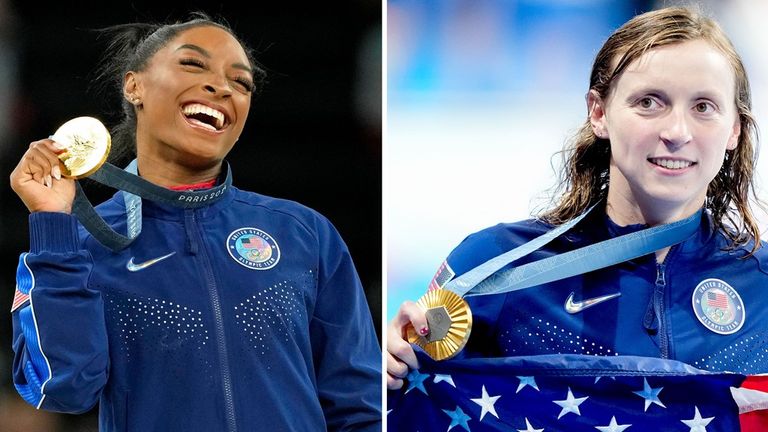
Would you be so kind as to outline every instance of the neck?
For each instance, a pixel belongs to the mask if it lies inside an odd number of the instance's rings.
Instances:
[[[646,200],[639,199],[631,193],[621,193],[609,187],[606,209],[606,213],[615,224],[622,226],[637,224],[644,224],[650,226],[655,226],[675,222],[689,217],[701,208],[703,201],[695,203],[688,203],[684,205],[660,202],[652,199]],[[670,247],[656,251],[656,259],[658,263],[663,263]]]
[[[681,220],[690,216],[700,209],[704,202],[703,200],[684,204],[660,202],[654,199],[646,200],[638,199],[635,195],[616,192],[609,187],[606,211],[607,215],[618,225],[623,226],[634,224],[644,224],[650,226],[656,226]]]
[[[208,181],[217,177],[221,170],[221,163],[220,161],[212,166],[198,168],[189,166],[175,162],[166,161],[159,158],[140,154],[137,158],[139,172],[141,177],[154,184],[168,188],[172,188],[178,186],[191,185]]]

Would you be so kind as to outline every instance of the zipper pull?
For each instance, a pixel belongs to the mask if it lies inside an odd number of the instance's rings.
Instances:
[[[657,334],[659,328],[654,307],[654,299],[652,298],[648,305],[643,321],[643,325],[645,329],[648,334],[653,336]]]
[[[658,286],[664,286],[665,284],[665,264],[661,263],[662,264],[657,264],[656,269],[657,267],[656,284]]]
[[[196,255],[198,251],[198,245],[194,235],[195,224],[194,211],[193,209],[185,209],[185,217],[184,222],[185,232],[186,242],[185,240],[186,248],[187,252],[192,255]]]

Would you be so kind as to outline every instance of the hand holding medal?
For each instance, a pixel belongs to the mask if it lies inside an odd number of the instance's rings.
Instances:
[[[11,185],[31,212],[58,212],[73,213],[84,227],[104,246],[114,251],[123,250],[141,233],[141,198],[183,208],[194,208],[209,204],[222,196],[224,191],[231,185],[231,172],[226,162],[226,176],[223,182],[213,188],[202,191],[190,191],[179,193],[151,183],[138,176],[136,160],[124,170],[106,162],[111,145],[110,131],[97,119],[92,117],[77,117],[65,123],[48,139],[34,142],[11,175]],[[126,215],[128,223],[128,237],[116,232],[97,214],[78,183],[71,181],[86,177],[105,185],[126,192]]]
[[[420,336],[410,324],[406,329],[408,341],[421,347],[431,357],[436,360],[443,360],[452,358],[465,346],[469,338],[472,325],[472,314],[466,301],[451,291],[443,289],[430,290],[416,303],[424,309],[430,333]]]
[[[538,286],[565,278],[599,269],[645,255],[678,243],[689,237],[699,226],[701,215],[696,213],[685,219],[620,236],[537,261],[504,270],[508,265],[540,248],[572,228],[593,210],[594,206],[581,215],[518,247],[493,258],[452,280],[439,288],[428,291],[416,304],[424,310],[429,330],[427,334],[419,335],[411,325],[406,326],[406,335],[409,343],[417,344],[434,360],[443,360],[452,358],[467,344],[472,325],[472,314],[464,296],[501,294]]]

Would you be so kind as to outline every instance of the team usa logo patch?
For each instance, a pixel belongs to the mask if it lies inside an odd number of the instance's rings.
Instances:
[[[727,335],[735,333],[743,326],[745,318],[745,309],[744,304],[738,292],[727,283],[718,279],[711,278],[701,281],[693,292],[692,301],[693,310],[697,318],[705,327],[718,334]]]
[[[280,258],[280,250],[278,244],[271,235],[259,229],[249,227],[235,230],[227,237],[227,248],[231,257],[240,264],[248,268],[256,270],[266,270],[275,266],[278,262]]]

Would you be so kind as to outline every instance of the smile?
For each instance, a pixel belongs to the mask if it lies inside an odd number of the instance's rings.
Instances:
[[[687,168],[694,165],[695,162],[681,160],[677,160],[658,158],[649,158],[648,161],[655,165],[668,169],[675,170],[679,170]]]
[[[223,129],[226,123],[226,117],[223,112],[199,103],[190,103],[182,107],[182,112],[189,122],[195,125],[202,127],[211,131],[219,131]]]

